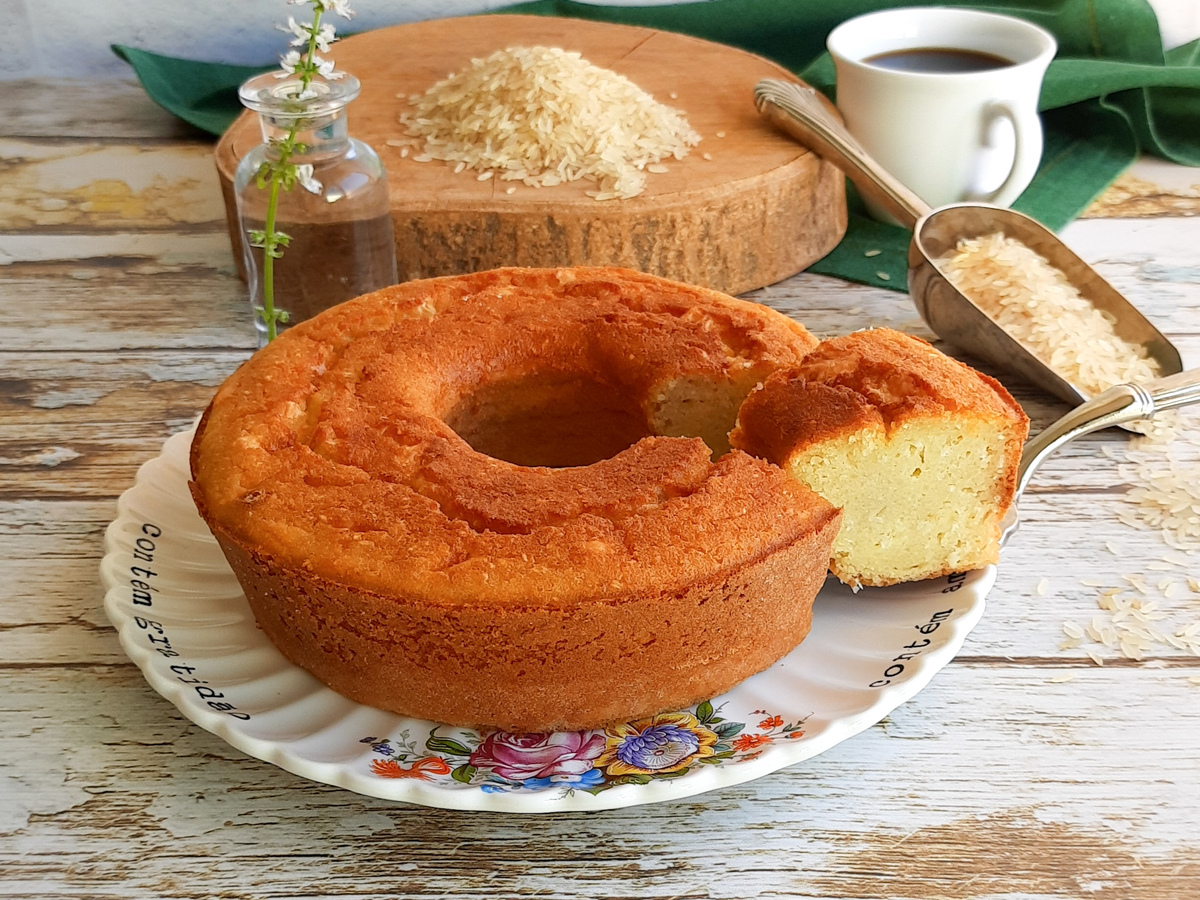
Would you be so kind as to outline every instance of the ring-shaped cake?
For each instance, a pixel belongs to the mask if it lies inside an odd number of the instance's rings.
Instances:
[[[724,691],[782,657],[805,637],[841,512],[770,464],[728,447],[727,436],[743,398],[773,371],[796,365],[816,342],[799,324],[759,305],[624,269],[508,269],[404,284],[350,301],[291,329],[246,362],[219,390],[197,429],[192,451],[193,495],[246,593],[259,625],[285,656],[357,702],[436,721],[530,732],[582,729],[682,707]]]

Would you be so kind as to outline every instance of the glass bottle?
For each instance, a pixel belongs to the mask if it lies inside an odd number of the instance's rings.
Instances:
[[[359,93],[359,81],[347,73],[336,81],[313,80],[304,99],[298,99],[300,80],[268,73],[246,81],[238,91],[241,103],[258,114],[264,140],[241,160],[235,173],[234,188],[254,319],[261,347],[268,341],[268,327],[264,312],[264,249],[251,246],[250,234],[265,227],[271,189],[259,176],[265,162],[279,158],[280,144],[296,128],[296,149],[289,161],[312,170],[286,190],[278,190],[275,230],[287,234],[289,240],[272,267],[274,306],[286,313],[278,329],[308,319],[337,303],[398,282],[393,232],[385,170],[375,150],[348,134],[346,107]]]

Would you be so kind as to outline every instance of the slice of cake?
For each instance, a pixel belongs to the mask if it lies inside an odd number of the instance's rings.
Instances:
[[[1028,417],[1000,383],[949,357],[922,340],[888,329],[877,329],[824,341],[794,370],[776,373],[746,399],[730,438],[732,445],[775,463],[845,512],[842,527],[833,547],[830,570],[846,584],[880,586],[935,577],[996,562],[999,553],[1000,523],[1013,498],[1020,455],[1028,430]]]

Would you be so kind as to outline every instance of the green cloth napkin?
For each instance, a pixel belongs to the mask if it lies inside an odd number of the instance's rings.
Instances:
[[[1045,132],[1045,148],[1039,172],[1014,206],[1056,230],[1076,217],[1144,150],[1185,165],[1200,165],[1200,40],[1164,53],[1156,16],[1146,0],[990,0],[986,2],[923,0],[923,5],[968,7],[1022,17],[1051,31],[1059,42],[1059,53],[1046,75],[1040,100]],[[834,68],[823,44],[830,29],[850,17],[880,9],[913,4],[913,0],[712,0],[663,6],[600,6],[568,0],[538,0],[504,8],[501,12],[570,17],[643,26],[680,32],[736,46],[775,60],[832,97],[835,93]],[[150,96],[163,107],[202,130],[219,135],[240,112],[235,89],[245,79],[269,68],[236,66],[177,59],[117,45],[112,49],[132,66]],[[901,292],[906,289],[908,231],[870,219],[851,189],[849,228],[841,244],[809,270]]]

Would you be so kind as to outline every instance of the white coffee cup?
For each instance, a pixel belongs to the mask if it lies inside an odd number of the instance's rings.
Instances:
[[[831,32],[826,42],[837,69],[837,105],[848,128],[870,154],[903,183],[933,207],[966,200],[1009,206],[1030,183],[1039,165],[1043,143],[1037,104],[1043,77],[1057,47],[1051,34],[1021,19],[965,9],[913,7],[881,11],[850,19]],[[921,71],[914,56],[903,52],[925,49],[968,52],[957,61],[987,64],[985,57],[999,57],[994,67],[971,71]],[[876,218],[893,221],[885,212],[871,208]],[[887,68],[906,64],[915,68]]]

